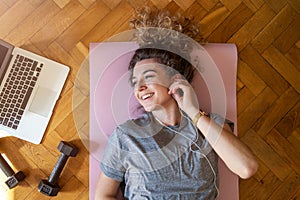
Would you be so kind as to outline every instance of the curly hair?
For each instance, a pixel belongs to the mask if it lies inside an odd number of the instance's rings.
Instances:
[[[152,9],[148,7],[137,8],[133,18],[130,22],[130,27],[137,30],[136,36],[142,44],[144,38],[148,40],[143,42],[146,44],[150,42],[149,39],[153,41],[153,37],[152,39],[148,37],[145,38],[145,34],[149,34],[146,29],[150,27],[154,27],[161,30],[167,29],[176,32],[181,33],[187,36],[200,43],[204,43],[204,40],[200,33],[199,25],[192,21],[194,19],[185,17],[178,13],[173,15],[167,10],[160,10],[153,8]],[[173,39],[176,39],[176,34]],[[159,33],[156,34],[159,35]]]
[[[164,10],[152,9],[148,7],[137,9],[134,17],[130,22],[131,27],[135,29],[134,40],[139,44],[140,48],[136,51],[131,60],[128,69],[132,72],[136,63],[144,59],[154,58],[160,63],[168,66],[174,69],[186,78],[190,83],[193,77],[195,68],[188,62],[190,52],[192,48],[191,41],[203,42],[203,39],[200,34],[199,27],[194,23],[192,23],[192,18],[186,18],[178,14],[173,15],[168,11]]]

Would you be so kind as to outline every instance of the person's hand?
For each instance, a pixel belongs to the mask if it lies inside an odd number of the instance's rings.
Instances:
[[[186,113],[192,118],[199,112],[199,106],[196,94],[194,91],[194,90],[188,81],[180,78],[176,78],[173,83],[169,86],[169,94],[172,95],[175,100],[176,100],[179,107],[181,109]]]

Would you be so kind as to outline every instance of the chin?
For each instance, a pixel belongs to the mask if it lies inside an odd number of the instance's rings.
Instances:
[[[144,110],[147,112],[151,112],[155,110],[153,107],[144,107]]]

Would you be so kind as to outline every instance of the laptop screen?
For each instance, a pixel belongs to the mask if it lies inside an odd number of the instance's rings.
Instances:
[[[8,43],[2,40],[0,40],[0,83],[1,83],[4,76],[10,60],[11,58],[12,51],[14,47]]]
[[[0,45],[0,60],[1,66],[7,54],[8,50],[8,48],[4,46]]]

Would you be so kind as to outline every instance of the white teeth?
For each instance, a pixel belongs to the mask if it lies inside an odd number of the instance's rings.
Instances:
[[[144,100],[150,97],[151,96],[153,95],[151,94],[146,94],[141,97],[142,99],[143,100]]]

